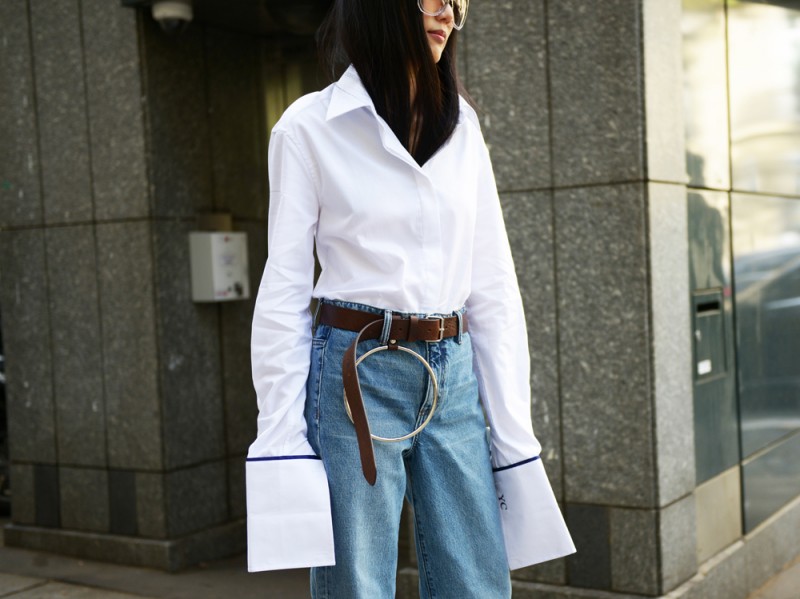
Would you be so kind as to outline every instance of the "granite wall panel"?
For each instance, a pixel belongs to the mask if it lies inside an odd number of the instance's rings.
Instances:
[[[104,394],[103,387],[102,341],[99,312],[94,230],[92,225],[48,228],[45,234],[46,239],[53,352],[53,379],[58,431],[57,436],[59,464],[104,466],[107,460]]]
[[[144,112],[137,27],[137,12],[124,7],[119,3],[110,4],[104,0],[81,0],[86,84],[89,112],[89,128],[91,141],[92,175],[96,218],[101,219],[142,217],[149,213],[144,125]]]
[[[692,357],[690,311],[688,236],[686,191],[685,186],[649,183],[647,189],[651,311],[655,420],[659,505],[666,505],[691,492],[695,486],[695,454],[686,448],[694,448],[694,416],[692,378]]]
[[[146,538],[165,539],[167,534],[166,493],[165,494],[164,474],[149,472],[135,472],[137,526],[138,534]]]
[[[0,232],[0,263],[2,270],[0,281],[0,305],[2,309],[3,342],[5,359],[6,393],[10,457],[12,461],[26,461],[42,463],[53,463],[57,462],[51,345],[50,314],[48,303],[47,265],[43,230],[35,229]]]
[[[214,209],[230,211],[236,218],[265,219],[267,206],[265,166],[260,115],[257,42],[255,38],[217,29],[207,29],[205,38],[207,62],[209,101],[210,137],[213,169]]]
[[[165,467],[169,469],[224,457],[224,409],[222,395],[219,313],[219,305],[192,302],[191,293],[188,233],[193,227],[190,223],[165,221],[154,223],[154,240],[156,270],[157,326],[161,399],[162,435],[165,454]]]
[[[567,580],[566,558],[562,558],[545,562],[528,567],[516,570],[512,572],[512,580],[529,581],[550,584],[561,585],[565,585]]]
[[[227,468],[228,480],[227,482],[228,492],[229,518],[244,518],[246,514],[245,464],[245,455],[231,457],[227,461]]]
[[[93,212],[91,192],[90,157],[87,127],[87,109],[81,38],[80,8],[78,0],[70,0],[54,3],[43,0],[30,0],[31,27],[33,34],[33,50],[42,181],[45,220],[49,223],[82,222],[92,220]]]
[[[108,432],[108,465],[117,468],[140,469],[158,469],[163,467],[163,447],[158,379],[158,349],[156,339],[156,325],[153,256],[152,247],[152,226],[144,221],[97,225],[97,264],[99,280],[104,362],[103,374],[106,396],[106,425]]]
[[[26,0],[6,0],[0,3],[0,23],[4,24],[0,37],[1,47],[15,50],[0,52],[0,104],[3,108],[3,117],[0,121],[0,163],[2,170],[0,177],[0,226],[34,225],[42,222],[42,205],[39,166],[38,136],[29,23]]]
[[[34,472],[34,466],[29,464],[14,464],[12,463],[9,468],[9,484],[13,489],[11,496],[11,519],[14,524],[35,524],[36,520],[35,501]]]
[[[68,529],[105,533],[109,532],[109,494],[108,471],[100,469],[84,468],[59,467],[59,483],[61,518],[61,527]]]
[[[609,532],[609,509],[604,506],[573,504],[567,503],[565,513],[565,518],[578,552],[566,557],[568,572],[568,582],[570,586],[598,589],[610,589],[612,580],[611,575],[611,557]]]
[[[174,544],[169,556],[170,560],[169,569],[174,570],[183,569],[190,565],[242,554],[246,549],[246,527],[244,521],[238,521],[216,526],[185,537]]]
[[[658,582],[659,563],[657,514],[655,510],[614,508],[610,508],[610,519],[611,571],[612,587],[614,591],[637,593],[644,595],[659,595]]]
[[[553,215],[552,196],[550,192],[503,194],[501,198],[506,226],[514,257],[516,271],[523,299],[528,330],[531,366],[532,411],[534,430],[543,448],[543,459],[556,496],[560,499],[562,495],[560,418],[559,407],[558,354],[556,316],[556,301],[553,247]]]
[[[138,534],[138,522],[136,494],[136,474],[133,470],[108,470],[109,523],[109,531],[113,534],[120,535],[133,536]]]
[[[227,493],[227,477],[225,461],[217,461],[168,473],[164,476],[168,532],[170,537],[176,537],[207,528],[225,521],[228,516]]]
[[[655,467],[653,449],[649,309],[645,187],[638,184],[556,190],[555,194],[560,364],[566,500],[630,507],[652,507],[655,500]]]
[[[168,217],[194,217],[197,211],[210,211],[213,207],[212,163],[209,136],[208,107],[206,101],[206,78],[202,27],[191,27],[178,36],[165,35],[153,19],[143,18],[140,45],[145,57],[142,76],[144,80],[147,117],[145,134],[149,141],[149,167],[153,215]]]
[[[661,593],[666,594],[690,578],[697,572],[696,553],[696,523],[695,500],[694,495],[690,494],[661,509],[659,523],[659,538],[661,561],[660,575]]]
[[[556,186],[577,185],[639,180],[645,177],[645,128],[641,18],[641,0],[607,0],[603,2],[586,2],[582,0],[559,0],[548,2],[548,54],[551,92],[553,163],[553,179]]]
[[[35,522],[36,526],[57,528],[61,526],[60,515],[59,467],[52,465],[34,464],[34,496]]]
[[[236,455],[244,453],[255,438],[257,410],[256,395],[253,386],[250,362],[250,334],[256,294],[266,259],[266,228],[264,224],[244,221],[236,221],[234,229],[248,233],[248,248],[251,300],[224,303],[220,307],[222,360],[225,408],[226,446],[228,455]]]
[[[544,0],[530,0],[526,2],[476,2],[471,5],[468,23],[469,51],[466,62],[466,80],[479,108],[478,112],[485,138],[491,149],[494,168],[499,188],[503,191],[548,187],[551,183],[548,97]]]
[[[683,51],[681,7],[681,0],[644,0],[642,4],[644,81],[646,120],[647,179],[685,184],[688,180],[684,119],[685,96],[683,72]]]
[[[226,450],[228,455],[244,453],[255,438],[256,432],[257,402],[253,384],[250,360],[250,336],[257,286],[253,287],[251,282],[252,296],[250,300],[231,302],[220,307],[222,360],[222,381],[224,392],[225,428]]]

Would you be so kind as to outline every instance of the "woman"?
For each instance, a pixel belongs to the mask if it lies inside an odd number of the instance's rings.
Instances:
[[[404,496],[412,505],[422,597],[510,597],[509,569],[551,559],[575,551],[543,469],[530,418],[529,357],[522,305],[491,166],[475,112],[460,96],[455,57],[456,32],[464,25],[469,0],[337,0],[323,30],[327,57],[345,57],[350,66],[337,83],[293,103],[273,130],[270,145],[269,257],[257,299],[252,336],[253,375],[259,403],[258,436],[249,451],[247,467],[249,568],[255,570],[312,566],[312,596],[349,599],[394,597],[398,530]],[[312,296],[321,300],[315,331],[308,307]],[[315,242],[322,273],[313,287]],[[487,443],[485,412],[491,432]]]

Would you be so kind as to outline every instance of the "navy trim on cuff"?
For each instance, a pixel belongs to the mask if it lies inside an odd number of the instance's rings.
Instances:
[[[492,469],[494,473],[499,472],[521,466],[540,459],[540,456],[534,456],[534,457],[509,465]]]
[[[271,461],[294,460],[306,459],[317,460],[321,460],[321,457],[314,455],[297,455],[295,456],[278,456],[270,457],[250,458],[246,458],[246,462]]]

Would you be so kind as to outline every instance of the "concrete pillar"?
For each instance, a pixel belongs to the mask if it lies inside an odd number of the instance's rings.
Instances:
[[[200,305],[191,302],[187,235],[200,212],[225,211],[233,214],[235,228],[250,233],[251,288],[255,288],[265,258],[266,168],[259,43],[256,38],[193,26],[181,36],[167,37],[145,14],[100,0],[58,2],[13,0],[0,6],[4,47],[15,49],[0,58],[0,92],[4,114],[0,158],[4,166],[0,230],[1,303],[8,370],[8,401],[12,487],[12,522],[5,530],[6,544],[168,569],[244,550],[244,453],[254,434],[255,402],[249,372],[249,325],[253,302]]]
[[[534,427],[544,446],[544,462],[579,549],[577,555],[513,573],[516,596],[571,597],[575,587],[583,588],[581,596],[661,595],[695,575],[693,418],[690,367],[685,162],[682,111],[680,0],[615,0],[600,3],[577,0],[538,1],[474,3],[465,35],[467,85],[479,104],[484,134],[490,146],[527,312],[531,346]]]

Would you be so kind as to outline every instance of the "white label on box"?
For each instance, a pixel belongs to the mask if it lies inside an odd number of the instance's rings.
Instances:
[[[697,371],[698,375],[704,375],[710,373],[712,370],[712,361],[709,359],[698,362],[697,367]]]

